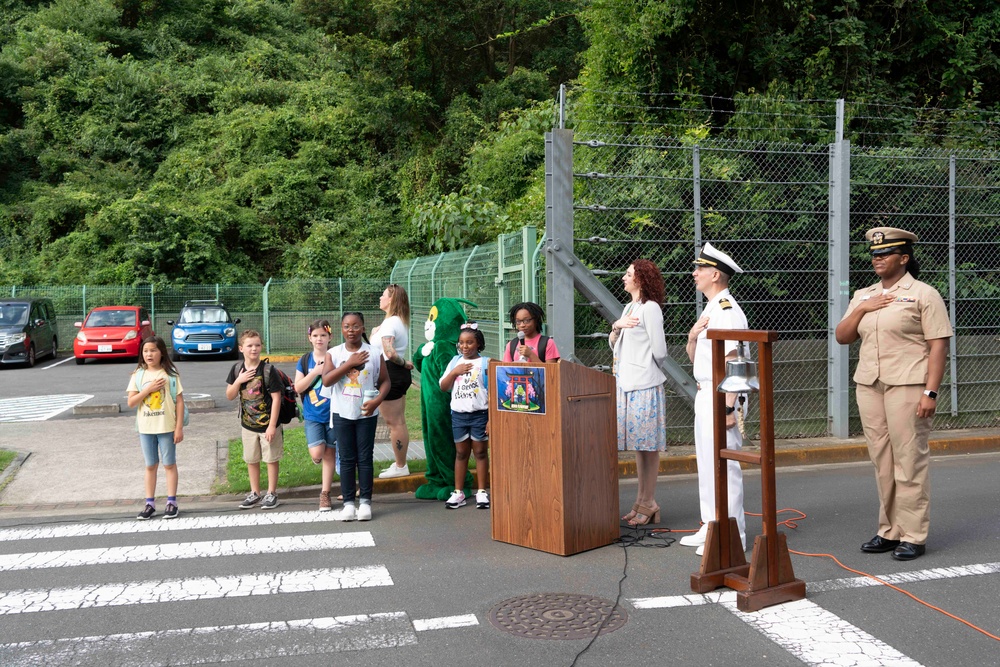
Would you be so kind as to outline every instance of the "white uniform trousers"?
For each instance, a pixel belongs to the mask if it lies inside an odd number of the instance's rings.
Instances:
[[[699,487],[699,494],[701,519],[705,524],[716,519],[715,494],[713,404],[714,391],[707,388],[698,390],[695,400],[695,416],[694,431]],[[728,461],[728,516],[736,518],[741,539],[746,546],[745,515],[743,505],[744,496],[742,471],[738,462]],[[742,448],[742,437],[738,428],[727,429],[727,449],[738,450]]]

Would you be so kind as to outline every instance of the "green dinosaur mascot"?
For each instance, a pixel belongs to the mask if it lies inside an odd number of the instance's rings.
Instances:
[[[426,482],[416,490],[415,497],[419,499],[446,501],[454,489],[454,475],[456,452],[452,429],[450,405],[450,394],[441,390],[439,382],[448,364],[455,354],[461,326],[467,320],[461,303],[476,307],[474,303],[461,299],[441,298],[433,304],[424,327],[425,335],[428,341],[413,356],[414,365],[420,373],[421,409],[425,455],[427,463]],[[471,472],[465,479],[466,491],[472,486]]]

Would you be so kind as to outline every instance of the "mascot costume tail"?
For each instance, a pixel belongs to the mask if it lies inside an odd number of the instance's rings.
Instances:
[[[453,436],[449,393],[442,391],[439,384],[449,362],[455,355],[461,325],[467,321],[462,304],[477,307],[475,303],[462,299],[441,298],[433,304],[424,328],[427,341],[413,357],[414,365],[420,374],[421,410],[424,444],[427,464],[426,483],[418,488],[414,494],[417,499],[446,501],[454,489],[454,477],[456,450]],[[470,489],[473,479],[471,473],[467,473],[464,485],[466,492]]]

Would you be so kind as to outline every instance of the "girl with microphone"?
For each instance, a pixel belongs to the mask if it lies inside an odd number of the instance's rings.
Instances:
[[[544,314],[540,306],[532,302],[524,302],[514,305],[509,312],[509,318],[512,325],[517,331],[517,337],[511,340],[505,348],[503,362],[510,362],[514,361],[531,363],[554,362],[559,361],[559,354],[555,341],[551,338],[541,334],[541,328],[544,322]]]

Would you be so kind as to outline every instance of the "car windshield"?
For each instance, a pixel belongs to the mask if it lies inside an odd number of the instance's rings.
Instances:
[[[85,327],[132,327],[136,326],[136,311],[132,310],[100,310],[98,311],[93,311],[88,317],[85,323]]]
[[[5,304],[0,307],[0,326],[14,326],[23,325],[27,322],[28,308],[28,304]]]
[[[197,307],[193,308],[186,308],[182,310],[180,318],[181,323],[225,323],[229,321],[228,315],[224,309],[216,307]]]

